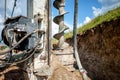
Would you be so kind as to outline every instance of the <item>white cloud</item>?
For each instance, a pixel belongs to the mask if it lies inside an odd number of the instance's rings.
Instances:
[[[98,2],[103,6],[101,8],[97,8],[94,6],[92,7],[93,13],[95,17],[105,13],[106,12],[112,9],[116,8],[120,6],[120,0],[98,0]]]
[[[11,12],[12,11],[14,2],[14,0],[7,0],[7,10],[8,8]]]
[[[83,23],[85,24],[91,21],[91,18],[87,16],[86,18],[85,16],[85,19]]]
[[[0,0],[0,8],[4,8],[4,1],[6,0]]]
[[[81,23],[77,25],[79,26],[77,27],[82,27],[83,25],[83,23]]]
[[[0,15],[0,24],[4,23],[3,22],[3,18],[1,14]]]
[[[98,0],[98,3],[99,1],[102,5],[103,6],[111,6],[112,5],[120,2],[120,0]]]
[[[90,22],[91,20],[91,18],[87,16],[86,16],[84,21],[83,22],[78,24],[78,27],[81,27],[86,24]]]
[[[52,21],[52,36],[57,33],[58,33],[59,27],[59,26]]]
[[[102,11],[102,9],[98,8],[97,8],[93,6],[92,8],[93,12],[93,13],[95,17],[101,15]]]

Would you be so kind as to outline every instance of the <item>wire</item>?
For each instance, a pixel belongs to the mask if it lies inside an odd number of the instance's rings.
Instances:
[[[13,9],[12,11],[11,18],[13,16],[14,10],[15,9],[17,0],[15,0],[14,3]]]
[[[31,58],[33,54],[35,53],[36,49],[31,49],[29,52],[27,52],[26,55],[27,53],[31,53],[29,56],[19,61],[16,61],[16,62],[5,62],[4,64],[8,64],[9,65],[9,64],[18,64],[23,62],[29,59],[29,58]],[[31,53],[32,52],[32,53]]]
[[[31,49],[27,52],[26,53],[25,51],[21,54],[25,54],[23,55],[27,57],[23,57],[21,60],[17,61],[19,60],[12,62],[8,62],[8,61],[1,64],[4,64],[4,66],[10,65],[13,64],[14,65],[24,62],[29,59],[33,56],[36,50],[39,45],[40,44],[42,44],[38,42],[36,46],[35,47]],[[1,59],[1,61],[7,61],[5,59]],[[0,66],[1,68],[1,65]],[[2,65],[2,67],[3,67],[3,66]],[[25,52],[25,53],[24,53],[24,52]]]

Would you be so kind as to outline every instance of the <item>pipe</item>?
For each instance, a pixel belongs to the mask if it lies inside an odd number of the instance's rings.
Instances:
[[[4,5],[4,10],[5,8],[4,13],[4,22],[6,19],[6,4],[7,0],[5,0]]]
[[[73,27],[74,25],[73,30],[73,40],[74,46],[73,44],[74,48],[74,52],[77,63],[79,70],[82,74],[83,80],[89,80],[89,76],[88,78],[87,73],[86,71],[83,67],[80,60],[77,48],[77,42],[76,31],[78,19],[78,0],[75,0],[74,3],[74,22]]]
[[[50,54],[51,46],[51,28],[52,24],[51,20],[52,22],[51,13],[51,0],[48,0],[48,23],[47,34],[48,40],[47,38],[48,42],[47,40],[48,44],[48,47],[47,45],[48,49],[47,52],[48,50],[48,64],[50,67],[50,58],[51,52]]]

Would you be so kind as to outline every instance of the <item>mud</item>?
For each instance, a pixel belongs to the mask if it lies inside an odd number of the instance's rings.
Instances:
[[[120,80],[120,17],[119,19],[110,21],[111,22],[105,22],[92,29],[86,31],[86,32],[77,35],[77,40],[79,56],[83,65],[83,66],[88,72],[88,74],[92,80]],[[68,39],[67,38],[66,42],[71,43],[69,44],[73,46],[73,43],[72,38]]]

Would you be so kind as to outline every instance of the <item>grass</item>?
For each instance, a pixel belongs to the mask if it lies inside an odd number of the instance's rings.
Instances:
[[[78,28],[77,30],[77,34],[80,33],[81,33],[94,27],[97,27],[97,25],[102,24],[104,22],[108,22],[112,20],[116,20],[116,19],[120,18],[120,7],[118,8],[117,8],[113,10],[107,12],[106,14],[102,15],[99,16],[95,18],[90,22],[87,24],[83,25],[83,26]],[[69,32],[65,34],[65,39],[70,38],[73,36],[72,32]]]

